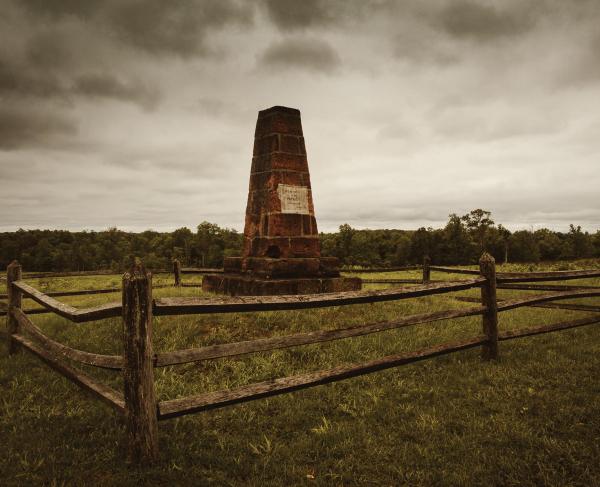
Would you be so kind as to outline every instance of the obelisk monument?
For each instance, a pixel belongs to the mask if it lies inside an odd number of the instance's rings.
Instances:
[[[242,256],[225,258],[223,275],[206,275],[203,281],[203,290],[234,295],[299,294],[333,292],[361,289],[361,279],[340,277],[338,259],[334,257],[322,257],[314,209],[309,170],[299,110],[280,106],[275,106],[259,112],[256,127],[244,232],[244,244]]]

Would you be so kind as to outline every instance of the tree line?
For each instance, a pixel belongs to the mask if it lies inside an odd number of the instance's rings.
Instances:
[[[135,257],[140,257],[146,266],[151,269],[169,269],[173,259],[177,258],[185,265],[207,267],[221,267],[225,256],[237,255],[241,252],[243,236],[234,229],[222,228],[212,223],[204,222],[197,226],[195,233],[187,227],[180,228],[172,232],[160,232],[149,230],[139,233],[127,232],[113,228],[103,231],[90,231],[72,232],[60,230],[19,230],[15,232],[0,233],[0,265],[3,269],[14,259],[19,260],[25,270],[46,271],[81,271],[105,269],[121,271],[127,268]]]
[[[600,230],[592,234],[582,231],[580,226],[570,225],[568,232],[558,232],[547,229],[510,231],[500,224],[496,225],[488,211],[477,209],[463,216],[452,214],[443,229],[421,228],[415,231],[389,229],[383,230],[358,230],[347,224],[340,225],[338,232],[320,234],[323,255],[336,256],[345,266],[398,266],[421,263],[425,255],[429,255],[433,264],[441,265],[475,264],[483,250],[490,252],[498,262],[531,262],[600,257]],[[106,269],[123,271],[136,255],[151,269],[168,269],[175,257],[185,266],[204,267],[222,267],[224,257],[240,255],[244,236],[234,229],[223,228],[214,223],[202,222],[194,232],[186,227],[170,232],[145,231],[140,233],[126,232],[113,228],[104,231],[22,230],[0,233],[0,265],[3,269],[14,259],[18,259],[26,270],[39,271],[80,271]]]
[[[428,255],[434,265],[460,265],[475,264],[484,250],[491,253],[498,262],[533,262],[600,257],[600,230],[593,234],[583,231],[580,226],[570,225],[568,232],[559,232],[548,229],[510,231],[501,224],[496,225],[491,216],[491,212],[480,209],[476,209],[463,216],[452,213],[443,229],[423,228],[414,231],[392,230],[357,230],[346,224],[340,226],[338,233],[322,234],[322,245],[324,254],[336,256],[346,265],[367,266],[399,266],[422,263],[424,256]]]

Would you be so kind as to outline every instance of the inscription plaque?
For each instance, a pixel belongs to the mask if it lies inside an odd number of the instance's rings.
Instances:
[[[308,188],[305,186],[296,186],[284,184],[279,184],[277,188],[278,195],[281,203],[281,213],[305,214],[309,214],[308,195]]]

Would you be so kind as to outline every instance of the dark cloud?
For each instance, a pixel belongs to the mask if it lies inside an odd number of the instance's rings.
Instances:
[[[312,38],[289,38],[275,43],[268,47],[260,58],[260,63],[265,66],[276,68],[297,68],[326,73],[331,73],[340,66],[340,59],[337,53],[327,42]]]
[[[146,109],[151,109],[155,107],[159,100],[160,95],[157,89],[138,81],[124,81],[105,73],[103,74],[88,74],[80,76],[76,79],[72,87],[72,92],[90,98],[107,98],[136,103]]]
[[[206,35],[209,30],[222,28],[230,24],[247,24],[252,21],[253,11],[251,5],[230,0],[210,0],[199,2],[188,0],[175,3],[158,0],[136,1],[119,4],[109,15],[117,34],[125,41],[148,52],[158,54],[166,54],[170,53],[188,56],[207,53],[210,49],[206,44]]]
[[[27,10],[30,14],[56,19],[67,16],[72,16],[82,18],[90,18],[104,8],[106,2],[94,1],[68,0],[18,0],[18,4]]]
[[[375,14],[381,11],[389,11],[394,8],[395,0],[263,0],[263,5],[266,10],[269,19],[282,31],[299,30],[314,28],[323,28],[359,22],[364,20],[365,16]]]
[[[0,95],[3,99],[24,102],[29,98],[36,98],[48,100],[60,100],[64,102],[72,102],[73,97],[96,99],[112,99],[136,104],[145,109],[151,109],[156,106],[160,98],[160,94],[157,88],[136,80],[124,80],[107,73],[96,73],[76,74],[64,73],[60,77],[51,72],[46,72],[27,66],[9,65],[0,61]]]
[[[0,110],[0,150],[13,150],[25,147],[56,146],[61,142],[77,133],[77,126],[72,119],[51,112],[47,113],[42,111],[30,109],[24,110],[2,106]]]
[[[583,49],[579,52],[574,52],[570,58],[569,63],[565,63],[555,80],[557,87],[572,87],[579,89],[587,85],[592,85],[600,82],[600,33],[583,43],[582,44]],[[600,18],[596,20],[600,22]]]
[[[253,22],[254,6],[240,0],[204,0],[200,2],[192,0],[180,0],[176,2],[169,2],[161,0],[114,0],[103,2],[68,0],[27,0],[22,4],[31,16],[58,19],[74,18],[88,22],[115,36],[122,42],[151,54],[162,55],[176,54],[185,57],[197,55],[205,55],[211,52],[211,47],[208,42],[208,33],[232,25],[247,25]]]
[[[451,1],[439,14],[437,21],[444,30],[453,37],[470,39],[483,42],[522,34],[531,29],[535,22],[532,4],[525,2],[513,10],[502,10],[490,5],[485,5],[467,0]]]
[[[51,30],[43,30],[38,32],[34,32],[27,40],[25,44],[25,53],[24,58],[29,65],[36,68],[45,70],[43,72],[54,72],[65,68],[71,66],[76,63],[76,54],[73,50],[73,42],[66,38],[58,32]]]
[[[305,0],[301,1],[293,0],[266,0],[265,3],[269,16],[276,26],[283,30],[296,29],[302,29],[317,26],[323,26],[338,22],[344,8],[344,2],[332,0]]]
[[[20,66],[17,64],[10,64],[0,59],[0,96],[4,99],[28,96],[47,98],[51,98],[60,96],[64,93],[64,89],[60,80],[53,73],[41,73],[33,72],[26,66]]]

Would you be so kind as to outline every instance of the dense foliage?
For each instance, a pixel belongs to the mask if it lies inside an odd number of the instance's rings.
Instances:
[[[477,209],[464,216],[451,214],[445,227],[440,229],[422,228],[415,231],[393,230],[357,230],[346,224],[341,225],[337,233],[321,233],[323,255],[337,256],[346,265],[379,266],[395,266],[422,262],[423,256],[429,254],[433,263],[446,265],[475,263],[484,249],[492,253],[498,262],[531,262],[600,257],[600,230],[593,234],[582,231],[581,227],[572,225],[566,233],[552,231],[548,229],[509,231],[500,224],[496,225],[487,211]],[[203,221],[194,232],[184,227],[171,232],[146,231],[139,233],[129,233],[113,228],[98,232],[91,231],[75,232],[56,230],[20,230],[13,232],[0,233],[0,266],[4,269],[12,259],[18,259],[27,270],[44,271],[73,271],[105,269],[123,270],[134,256],[139,256],[150,269],[167,268],[173,258],[179,258],[186,266],[221,267],[225,256],[240,255],[243,235],[232,229],[222,228],[215,224]]]
[[[484,250],[490,252],[498,262],[532,262],[600,257],[600,230],[593,234],[582,231],[580,226],[570,225],[568,233],[556,232],[545,228],[534,231],[522,230],[511,232],[500,224],[496,225],[489,212],[477,208],[464,216],[451,214],[445,227],[440,229],[420,228],[415,231],[387,230],[356,230],[346,224],[341,226],[338,233],[321,235],[324,254],[338,256],[346,265],[389,266],[421,263],[425,255],[430,255],[432,263],[440,265],[474,264]]]
[[[47,271],[77,271],[103,269],[121,270],[127,267],[134,256],[140,257],[147,267],[155,269],[168,269],[173,258],[178,258],[187,265],[210,267],[222,266],[224,256],[239,254],[242,243],[242,235],[233,229],[221,228],[215,224],[204,222],[197,226],[196,233],[185,227],[171,232],[158,232],[150,230],[139,233],[126,232],[113,228],[98,232],[92,231],[74,232],[55,230],[19,230],[15,232],[0,233],[0,264],[3,268],[13,259],[18,259],[26,270]]]

